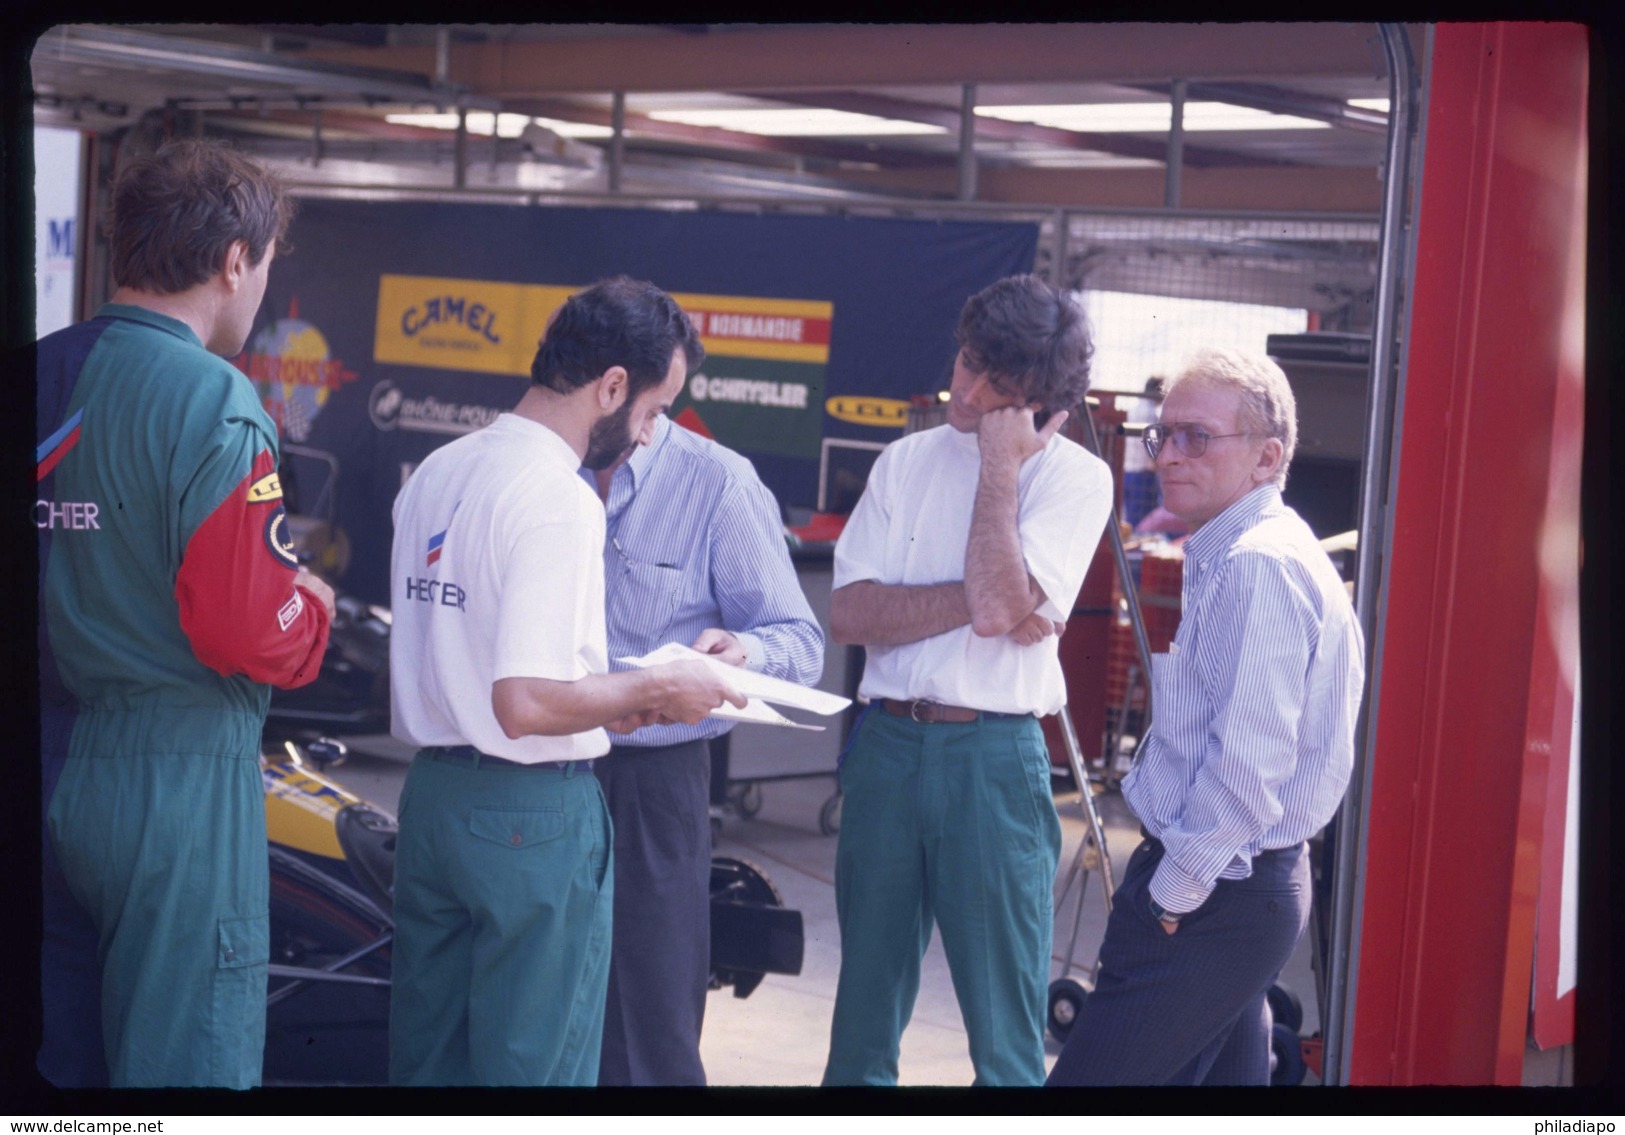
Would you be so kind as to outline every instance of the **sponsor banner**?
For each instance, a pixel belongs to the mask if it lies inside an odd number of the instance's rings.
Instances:
[[[551,316],[578,288],[386,274],[379,279],[373,360],[453,371],[526,376]],[[829,302],[671,293],[695,324],[708,356],[788,361],[823,364],[828,360],[833,305]]]
[[[495,420],[498,415],[508,408],[444,399],[431,393],[418,397],[406,396],[393,381],[384,380],[375,384],[369,396],[368,408],[370,420],[377,429],[384,431],[402,430],[416,432],[457,436],[482,428]]]
[[[772,359],[708,355],[704,365],[690,379],[672,406],[671,417],[687,427],[717,439],[754,438],[753,449],[768,453],[817,459],[822,432],[823,366]]]
[[[694,322],[709,356],[782,360],[822,364],[828,362],[833,303],[825,302],[672,293],[674,298]]]
[[[375,361],[457,371],[527,376],[549,317],[576,289],[478,280],[384,274],[379,279],[373,356]]]
[[[701,370],[692,375],[673,412],[691,406],[708,437],[757,440],[761,452],[816,459],[822,430],[822,397],[834,304],[807,300],[671,293],[699,330],[707,357]],[[379,281],[373,360],[455,372],[528,376],[535,352],[553,314],[576,289],[545,285],[506,284],[492,281],[385,274]],[[435,395],[411,399],[386,380],[373,388],[368,411],[376,427],[458,435],[490,423],[496,411]],[[865,424],[884,424],[872,418],[858,420]]]
[[[696,323],[708,356],[673,406],[672,418],[746,455],[784,507],[812,508],[819,498],[821,446],[829,438],[877,445],[901,436],[909,397],[942,389],[952,369],[954,327],[965,298],[1002,276],[1032,269],[1038,229],[1030,223],[853,218],[413,201],[346,201],[303,198],[289,238],[297,251],[274,265],[250,349],[235,362],[254,384],[280,431],[288,512],[330,520],[346,538],[349,557],[338,583],[359,599],[389,603],[390,507],[406,477],[432,450],[489,424],[522,398],[548,317],[578,288],[617,273],[652,281],[669,292]]]

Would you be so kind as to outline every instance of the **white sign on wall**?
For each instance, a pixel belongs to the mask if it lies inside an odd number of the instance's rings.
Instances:
[[[71,325],[75,318],[76,265],[82,220],[79,216],[82,144],[82,134],[72,130],[38,126],[34,127],[36,255],[36,338]]]

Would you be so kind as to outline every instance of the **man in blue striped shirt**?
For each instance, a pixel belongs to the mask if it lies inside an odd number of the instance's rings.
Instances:
[[[744,457],[661,416],[650,441],[595,478],[606,507],[605,563],[607,638],[611,668],[673,641],[770,676],[810,685],[822,673],[824,635],[799,585],[788,551],[777,503]],[[732,728],[730,721],[708,717],[695,725],[649,725],[616,739],[608,757],[595,765],[614,825],[615,889],[611,963],[599,1073],[600,1086],[705,1085],[699,1043],[709,977],[710,763],[708,741]]]
[[[1309,527],[1280,498],[1296,440],[1295,401],[1285,376],[1272,361],[1236,351],[1204,351],[1175,379],[1161,408],[1160,422],[1145,432],[1167,509],[1193,528],[1185,549],[1181,624],[1167,653],[1153,657],[1154,715],[1142,758],[1124,780],[1124,792],[1145,833],[1114,895],[1096,982],[1049,1077],[1050,1085],[1268,1084],[1270,1016],[1265,995],[1296,947],[1309,915],[1310,879],[1306,841],[1333,817],[1349,780],[1364,672],[1362,636],[1343,583]]]

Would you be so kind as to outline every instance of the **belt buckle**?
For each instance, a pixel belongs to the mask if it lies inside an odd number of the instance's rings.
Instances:
[[[939,719],[937,708],[940,704],[931,699],[917,699],[910,704],[909,716],[914,722],[927,724],[936,723]],[[927,716],[921,716],[923,706]]]

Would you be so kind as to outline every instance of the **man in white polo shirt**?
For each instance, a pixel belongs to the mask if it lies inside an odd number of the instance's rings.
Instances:
[[[392,571],[391,683],[394,736],[420,747],[401,794],[395,883],[390,1075],[393,1084],[595,1085],[609,960],[613,881],[608,813],[589,763],[609,750],[605,728],[623,732],[652,722],[696,722],[726,700],[743,707],[745,700],[698,661],[610,674],[605,643],[602,504],[577,471],[609,465],[634,442],[643,443],[703,354],[697,334],[675,303],[655,286],[618,276],[576,294],[554,316],[532,367],[533,384],[511,414],[430,454],[396,499]]]
[[[835,551],[830,637],[868,648],[860,694],[870,702],[853,734],[840,774],[844,803],[835,874],[842,957],[825,1085],[895,1084],[901,1033],[910,1018],[933,922],[940,927],[979,1085],[1040,1085],[1045,1076],[1043,1035],[1060,830],[1050,791],[1050,763],[1037,718],[1058,711],[1066,700],[1057,640],[1111,510],[1112,480],[1106,465],[1057,431],[1087,391],[1091,344],[1083,312],[1067,298],[1032,275],[1001,280],[970,299],[960,318],[947,424],[897,440],[881,454]]]

